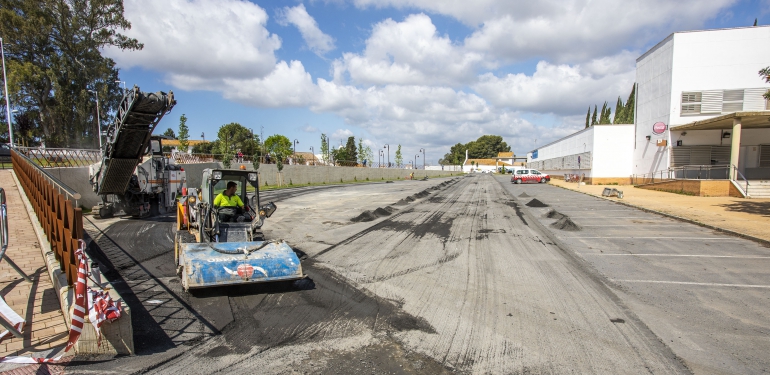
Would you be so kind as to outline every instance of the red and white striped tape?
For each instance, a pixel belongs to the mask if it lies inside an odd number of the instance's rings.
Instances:
[[[86,283],[86,268],[87,260],[85,254],[86,242],[79,240],[80,247],[76,250],[76,256],[78,263],[77,281],[75,287],[75,301],[68,341],[64,351],[61,355],[53,358],[39,358],[19,356],[0,357],[0,363],[32,364],[57,362],[62,358],[63,354],[69,351],[79,339],[83,328],[86,309],[88,305],[89,318],[96,330],[100,341],[101,339],[101,325],[107,320],[111,322],[120,317],[121,309],[120,303],[115,304],[106,292],[92,290]],[[1,300],[0,313],[15,326],[19,329],[24,326],[25,321]],[[6,331],[0,338],[1,339],[10,333]],[[3,305],[7,310],[3,310]]]

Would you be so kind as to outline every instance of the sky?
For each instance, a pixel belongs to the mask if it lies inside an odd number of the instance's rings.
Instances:
[[[583,128],[588,107],[609,102],[613,109],[618,97],[626,100],[634,83],[636,58],[675,31],[751,26],[757,18],[760,25],[770,24],[770,0],[539,0],[330,0],[292,1],[204,0],[124,0],[125,16],[133,25],[122,33],[144,44],[142,51],[124,51],[109,47],[102,52],[116,61],[122,82],[146,91],[173,91],[178,104],[160,123],[155,133],[178,129],[180,115],[185,114],[192,139],[214,140],[220,126],[234,121],[266,137],[279,133],[297,142],[297,151],[320,151],[321,136],[324,132],[335,146],[355,135],[376,151],[389,144],[391,161],[399,144],[406,161],[416,158],[421,165],[423,148],[428,165],[435,164],[455,143],[465,143],[487,134],[500,135],[518,156]]]

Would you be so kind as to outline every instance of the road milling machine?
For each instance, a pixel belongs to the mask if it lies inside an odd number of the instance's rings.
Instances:
[[[177,205],[177,218],[174,251],[177,273],[185,290],[218,286],[292,280],[300,280],[295,286],[302,287],[303,273],[299,258],[291,247],[282,240],[265,240],[261,230],[263,224],[276,210],[275,203],[260,204],[258,175],[257,171],[217,169],[204,169],[202,177],[202,187],[186,189]],[[230,194],[228,200],[243,203],[243,206],[215,206],[218,194]]]
[[[94,207],[93,213],[107,219],[119,211],[135,217],[145,217],[171,212],[176,207],[176,198],[186,186],[186,177],[184,169],[172,160],[163,156],[161,137],[151,135],[162,118],[176,105],[172,91],[167,94],[163,92],[147,93],[134,86],[132,90],[127,90],[118,108],[115,121],[107,128],[106,141],[102,149],[102,161],[89,166],[89,176],[93,189],[102,199],[102,203]]]

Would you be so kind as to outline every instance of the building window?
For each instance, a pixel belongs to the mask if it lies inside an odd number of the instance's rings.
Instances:
[[[682,92],[681,115],[701,114],[701,108],[702,92]]]

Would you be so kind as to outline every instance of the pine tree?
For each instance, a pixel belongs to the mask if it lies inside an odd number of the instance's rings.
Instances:
[[[597,106],[595,105],[591,121],[591,124],[592,126],[597,124]]]
[[[590,117],[591,113],[590,109],[590,105],[589,105],[586,117],[585,127],[588,128],[590,125]]]
[[[620,97],[618,97],[618,99],[615,110],[614,122],[612,123],[617,124],[622,124],[624,119],[624,106],[622,101]]]

